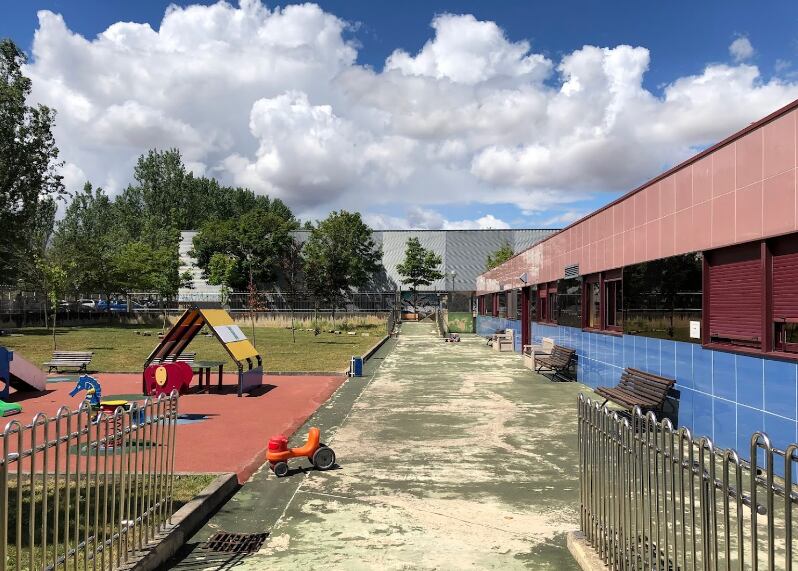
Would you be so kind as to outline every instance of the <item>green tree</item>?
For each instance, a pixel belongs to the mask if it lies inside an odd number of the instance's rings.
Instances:
[[[123,283],[124,276],[119,276],[117,252],[128,239],[127,234],[116,225],[118,218],[115,214],[112,202],[101,188],[95,189],[87,182],[82,191],[75,194],[65,211],[64,217],[58,224],[53,238],[52,251],[53,258],[70,267],[70,277],[74,290],[88,293],[97,292],[104,294],[110,308],[111,295],[118,293],[125,287]]]
[[[220,292],[221,302],[222,306],[227,306],[231,289],[230,288],[238,263],[237,257],[221,253],[214,253],[211,257],[208,267],[208,284],[221,286]]]
[[[502,264],[511,258],[515,254],[512,248],[506,240],[503,245],[495,251],[488,255],[486,261],[486,270],[492,269]]]
[[[29,240],[31,227],[35,225],[42,209],[52,209],[51,197],[63,194],[62,177],[57,173],[62,163],[58,161],[58,151],[52,134],[55,112],[44,105],[31,106],[26,104],[26,100],[31,91],[31,81],[22,72],[27,57],[10,39],[0,40],[0,229],[0,279],[10,284],[19,277],[20,269],[26,266],[21,261],[32,259]]]
[[[57,262],[50,260],[40,259],[37,261],[43,280],[43,284],[44,288],[52,314],[52,343],[54,352],[57,348],[56,334],[57,318],[57,314],[61,298],[69,286],[69,275],[67,269]]]
[[[302,250],[303,246],[296,238],[292,237],[290,242],[287,247],[280,262],[280,268],[283,280],[284,280],[288,296],[288,301],[291,318],[292,341],[296,343],[295,332],[294,312],[296,297],[301,283],[302,275],[302,263],[303,265]]]
[[[360,213],[351,213],[343,210],[331,212],[325,220],[318,222],[312,229],[303,249],[305,283],[309,293],[313,296],[316,312],[321,303],[329,303],[333,310],[333,322],[335,318],[335,309],[340,301],[348,295],[352,288],[365,286],[371,278],[381,267],[381,252],[372,238],[372,230],[363,222]]]
[[[442,262],[441,257],[431,250],[422,247],[418,238],[409,238],[406,243],[406,247],[404,260],[397,266],[397,270],[402,278],[402,283],[410,286],[413,296],[414,309],[417,310],[417,290],[419,286],[428,286],[434,281],[444,277],[439,268]]]
[[[249,287],[250,277],[255,284],[263,286],[273,283],[281,260],[291,241],[291,233],[297,226],[296,220],[280,200],[265,202],[258,202],[253,210],[246,211],[236,218],[223,220],[213,219],[204,224],[194,239],[192,255],[196,258],[198,267],[202,268],[206,276],[210,275],[210,261],[215,254],[222,254],[236,258],[238,263],[230,277],[230,287],[242,290]]]

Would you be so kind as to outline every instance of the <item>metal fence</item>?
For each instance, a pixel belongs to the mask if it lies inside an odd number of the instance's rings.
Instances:
[[[147,398],[141,406],[134,404],[127,410],[120,407],[113,412],[96,414],[85,402],[76,412],[64,406],[51,418],[42,413],[37,414],[28,426],[12,419],[2,432],[0,473],[0,569],[114,569],[129,561],[131,554],[140,549],[165,528],[171,517],[178,396],[174,393],[154,401]]]
[[[750,438],[750,462],[744,461],[736,451],[716,448],[709,437],[695,437],[684,427],[675,429],[667,418],[660,422],[653,413],[643,414],[638,407],[630,414],[608,410],[580,394],[578,400],[578,426],[580,477],[581,528],[588,541],[611,569],[707,570],[712,569],[792,569],[796,562],[794,509],[798,500],[795,488],[798,445],[792,444],[784,450],[774,448],[766,434],[757,432]]]

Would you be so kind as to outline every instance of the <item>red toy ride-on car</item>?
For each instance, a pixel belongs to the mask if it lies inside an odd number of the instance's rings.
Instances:
[[[310,427],[307,440],[303,446],[296,448],[288,448],[288,439],[282,434],[270,438],[268,445],[267,459],[273,472],[279,477],[285,476],[288,472],[287,459],[298,457],[305,457],[319,470],[326,470],[332,468],[335,464],[336,457],[334,452],[331,448],[320,442],[320,430],[316,427]]]

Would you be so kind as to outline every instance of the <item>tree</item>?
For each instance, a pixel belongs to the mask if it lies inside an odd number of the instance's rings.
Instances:
[[[43,277],[44,287],[50,307],[53,313],[52,324],[52,336],[53,350],[57,350],[56,333],[56,327],[57,313],[61,297],[68,287],[69,279],[67,270],[58,263],[52,260],[47,260],[39,259],[38,263],[41,274]]]
[[[515,254],[512,248],[506,240],[503,245],[495,251],[488,255],[486,261],[486,270],[492,269],[502,264],[511,258]]]
[[[352,213],[343,210],[331,212],[325,220],[315,223],[303,248],[305,282],[309,292],[313,296],[316,312],[322,302],[330,303],[333,310],[333,322],[335,318],[335,309],[341,299],[348,295],[352,288],[365,286],[371,278],[381,267],[381,252],[374,242],[371,229],[363,222],[359,213]]]
[[[301,278],[302,266],[303,261],[302,256],[302,245],[296,238],[292,237],[290,242],[287,247],[281,260],[280,265],[282,276],[285,282],[288,295],[288,301],[291,318],[292,341],[296,343],[294,313],[296,295],[298,291]]]
[[[42,209],[51,209],[51,197],[63,195],[62,177],[57,173],[62,164],[58,161],[58,151],[52,134],[55,112],[44,105],[30,106],[25,103],[31,91],[31,81],[22,72],[27,57],[10,39],[0,40],[0,229],[0,275],[5,283],[12,283],[19,275],[23,260],[32,260],[28,239],[31,235],[30,231]]]
[[[236,258],[238,263],[230,277],[230,287],[242,290],[249,287],[250,275],[255,284],[263,286],[273,283],[281,260],[291,240],[291,233],[297,226],[296,220],[280,200],[256,203],[255,209],[242,213],[238,218],[222,220],[213,219],[204,224],[194,239],[192,255],[196,258],[198,267],[202,268],[207,277],[210,273],[210,261],[215,254],[222,254]]]
[[[444,277],[438,269],[442,262],[441,257],[431,250],[426,249],[422,247],[418,238],[409,238],[406,243],[405,259],[397,266],[397,270],[402,278],[402,283],[410,286],[413,296],[414,309],[417,310],[417,290],[419,286],[428,286],[434,281]]]
[[[220,292],[221,302],[224,307],[229,303],[230,287],[233,276],[235,274],[238,261],[234,256],[219,253],[215,253],[211,258],[208,267],[208,284],[221,286]]]

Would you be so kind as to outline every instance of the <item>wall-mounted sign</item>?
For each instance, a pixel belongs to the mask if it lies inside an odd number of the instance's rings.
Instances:
[[[690,321],[690,338],[695,339],[701,339],[701,321]]]

